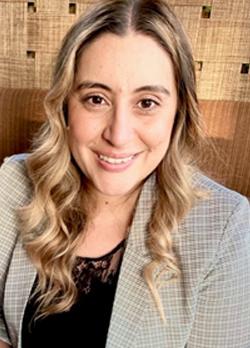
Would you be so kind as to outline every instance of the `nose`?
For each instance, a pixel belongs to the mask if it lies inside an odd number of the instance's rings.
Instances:
[[[132,140],[134,135],[133,122],[132,117],[128,109],[125,107],[120,106],[113,109],[108,120],[103,133],[103,138],[113,146],[118,147],[123,147],[128,144]]]

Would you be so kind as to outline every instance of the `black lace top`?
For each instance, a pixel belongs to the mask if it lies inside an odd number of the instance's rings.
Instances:
[[[71,311],[48,316],[33,322],[32,318],[36,310],[36,305],[32,299],[27,304],[24,316],[22,331],[22,348],[67,348],[84,348],[100,348],[105,347],[114,298],[122,257],[125,247],[125,240],[112,251],[103,257],[91,259],[89,258],[77,257],[73,272],[74,279],[78,290],[79,296],[78,301],[72,306]]]

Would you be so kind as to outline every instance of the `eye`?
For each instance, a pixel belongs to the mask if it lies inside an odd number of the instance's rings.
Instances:
[[[102,105],[106,103],[105,99],[98,95],[91,95],[93,96],[89,96],[84,100],[86,101],[93,105],[97,106]]]
[[[146,110],[150,110],[153,109],[156,105],[160,105],[155,100],[151,99],[148,98],[147,100],[146,98],[139,101],[138,106],[142,109],[148,111]]]

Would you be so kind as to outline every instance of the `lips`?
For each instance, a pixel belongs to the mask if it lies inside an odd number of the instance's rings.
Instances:
[[[132,160],[134,156],[134,155],[129,156],[125,157],[119,158],[110,157],[105,155],[98,155],[99,159],[105,162],[112,164],[119,164],[126,163]]]

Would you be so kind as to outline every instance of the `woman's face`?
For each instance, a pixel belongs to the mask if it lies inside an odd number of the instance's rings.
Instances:
[[[74,88],[68,99],[68,127],[70,147],[73,157],[95,191],[107,196],[122,196],[133,192],[152,171],[156,168],[163,158],[168,148],[176,112],[177,104],[177,94],[174,79],[173,66],[167,53],[152,38],[134,33],[131,33],[124,37],[120,37],[112,34],[105,34],[90,44],[82,54],[75,77]]]

